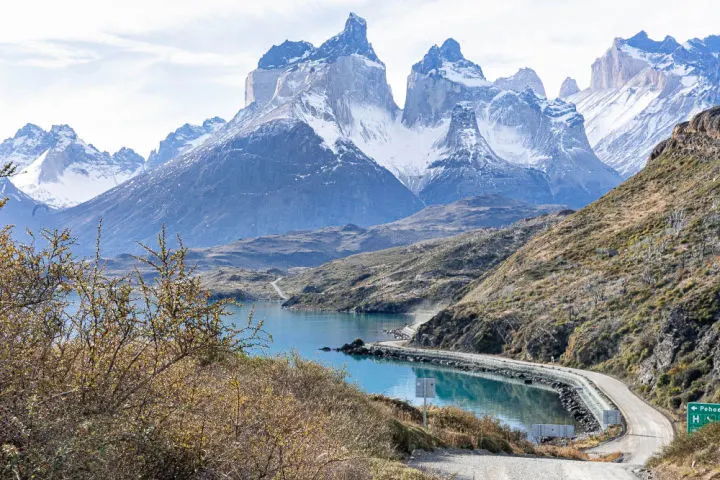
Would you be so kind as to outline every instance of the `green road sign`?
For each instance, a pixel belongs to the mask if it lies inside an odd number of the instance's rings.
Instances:
[[[687,409],[687,432],[691,433],[709,423],[720,422],[720,404],[694,403],[689,403]]]

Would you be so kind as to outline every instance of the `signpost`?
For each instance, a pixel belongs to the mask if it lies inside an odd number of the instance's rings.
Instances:
[[[435,398],[435,378],[416,378],[416,398],[423,397],[423,424],[425,429],[427,429],[427,398]]]
[[[687,411],[687,432],[691,433],[696,431],[708,423],[720,422],[720,404],[713,404],[693,402],[688,404]]]
[[[617,425],[621,424],[621,416],[619,410],[603,410],[603,423],[605,427],[613,425]]]

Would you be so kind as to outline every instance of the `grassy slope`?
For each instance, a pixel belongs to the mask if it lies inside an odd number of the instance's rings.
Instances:
[[[646,169],[599,200],[535,238],[475,286],[461,301],[439,314],[419,331],[416,343],[465,350],[500,353],[542,361],[555,357],[569,365],[597,368],[623,375],[658,404],[678,410],[684,402],[701,399],[720,401],[720,145],[719,110],[714,110],[675,131],[673,138],[658,147]]]
[[[496,230],[485,229],[449,238],[422,242],[410,246],[357,255],[331,262],[282,281],[281,286],[295,296],[286,304],[298,308],[326,309],[342,311],[349,310],[368,312],[406,312],[423,306],[430,307],[439,304],[448,304],[453,297],[472,281],[482,276],[514,252],[534,235],[560,220],[562,214],[550,214],[526,221],[521,221],[507,228]]]
[[[720,478],[720,422],[706,426],[692,435],[682,433],[677,436],[671,445],[667,447],[663,453],[650,461],[650,466],[654,467],[661,480],[696,478],[709,479],[715,479]]]

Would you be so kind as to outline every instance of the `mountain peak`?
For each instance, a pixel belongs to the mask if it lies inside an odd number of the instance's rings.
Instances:
[[[125,170],[134,171],[144,165],[145,159],[131,148],[123,147],[112,155],[113,164]]]
[[[323,43],[320,47],[316,48],[310,43],[305,41],[293,41],[287,40],[279,45],[273,45],[261,58],[258,63],[258,69],[271,69],[282,68],[292,64],[306,60],[320,60],[333,61],[339,57],[355,54],[361,55],[377,63],[382,63],[377,56],[367,38],[367,23],[365,19],[351,12],[344,26],[343,31]]]
[[[306,58],[314,50],[314,46],[308,42],[302,41],[294,42],[296,41],[285,40],[281,45],[273,45],[260,59],[258,63],[258,68],[267,69],[280,68]]]
[[[632,37],[628,39],[616,39],[616,44],[623,45],[627,45],[634,48],[651,53],[662,53],[667,54],[671,53],[676,49],[681,46],[674,38],[668,35],[661,41],[657,41],[650,38],[646,32],[642,30]]]
[[[344,30],[322,44],[311,57],[316,59],[332,61],[339,57],[355,54],[361,55],[375,62],[381,63],[367,39],[367,23],[365,19],[352,12],[346,21]]]
[[[453,149],[470,149],[478,145],[481,136],[478,127],[475,111],[473,105],[469,102],[460,102],[454,106],[451,115],[451,120],[447,135],[444,140],[443,145]]]
[[[17,131],[14,138],[29,137],[27,136],[34,137],[40,136],[46,133],[42,128],[32,123],[28,123]]]
[[[512,90],[522,92],[528,89],[532,90],[535,94],[543,97],[547,97],[542,81],[536,72],[530,68],[525,67],[519,69],[515,74],[509,77],[499,78],[493,83],[499,88],[506,90]]]
[[[76,132],[67,124],[62,124],[60,125],[54,125],[51,127],[50,134],[58,138],[63,138],[71,140],[76,140],[77,136]]]
[[[213,132],[217,130],[227,123],[225,120],[220,117],[216,116],[203,121],[202,126],[205,130],[209,132]]]
[[[364,29],[362,31],[366,31],[367,24],[366,20],[355,13],[351,12],[348,17],[345,24],[345,31],[349,31],[358,28]]]
[[[454,62],[464,59],[461,49],[460,45],[454,38],[449,38],[444,41],[439,50],[443,58],[449,61]]]
[[[566,77],[561,86],[558,97],[563,99],[568,97],[576,93],[580,92],[580,89],[577,84],[576,80],[570,77]]]
[[[412,70],[424,74],[429,74],[434,71],[440,72],[448,63],[463,69],[461,76],[481,80],[485,80],[481,67],[466,59],[462,54],[460,45],[454,38],[447,38],[441,46],[434,45],[430,48],[421,61],[412,66]]]

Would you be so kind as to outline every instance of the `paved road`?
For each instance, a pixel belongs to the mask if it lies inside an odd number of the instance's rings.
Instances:
[[[269,284],[275,289],[275,290],[279,297],[283,300],[287,300],[290,298],[283,291],[279,286],[278,283],[280,281],[284,278],[283,277],[279,277],[274,281]]]
[[[542,480],[573,478],[601,479],[614,478],[635,478],[630,472],[639,468],[655,453],[672,440],[674,433],[670,421],[662,414],[631,392],[627,386],[618,380],[604,374],[571,368],[538,364],[488,355],[453,352],[465,361],[473,362],[479,365],[501,361],[509,366],[532,366],[564,371],[587,378],[619,408],[627,424],[627,433],[622,437],[593,449],[592,452],[599,453],[621,452],[625,455],[623,464],[607,464],[548,459],[539,459],[455,453],[445,457],[435,458],[431,456],[414,460],[417,466],[426,465],[449,473],[468,472],[476,471],[478,477],[494,478],[523,479],[542,474]],[[419,350],[431,355],[437,350],[414,349],[408,349],[415,352]],[[404,348],[400,342],[392,342],[393,348]]]

